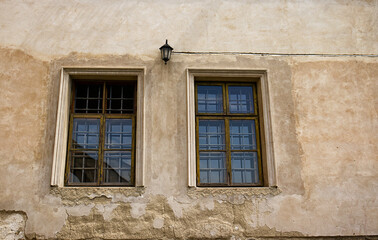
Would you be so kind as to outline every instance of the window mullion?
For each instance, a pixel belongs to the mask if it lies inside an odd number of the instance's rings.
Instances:
[[[106,103],[107,93],[106,84],[104,81],[103,86],[103,91],[102,98],[103,96],[102,107],[102,114],[100,122],[100,133],[99,146],[98,175],[98,185],[102,184],[104,181],[103,176],[104,178],[104,172],[103,168],[104,164],[104,154],[105,138],[106,138],[105,134],[106,122],[105,124]]]
[[[225,122],[224,120],[225,126],[225,131],[226,155],[226,159],[227,177],[227,184],[230,185],[231,185],[232,180],[231,165],[231,156],[230,135],[229,122],[229,118],[225,118]]]
[[[225,127],[225,132],[226,154],[226,158],[227,178],[227,185],[231,185],[232,183],[231,161],[231,145],[229,123],[229,117],[225,117],[224,119]],[[223,86],[223,94],[224,110],[224,114],[228,115],[229,113],[228,88],[228,84],[224,83]]]
[[[103,86],[103,92],[102,97],[103,95],[102,110],[102,114],[105,114],[106,113],[107,103],[107,91],[106,84],[104,81]]]
[[[104,178],[103,180],[104,174],[103,170],[104,162],[104,154],[105,136],[105,130],[106,126],[105,119],[105,115],[101,116],[100,125],[100,138],[99,145],[98,170],[98,185],[99,185],[104,182]]]
[[[223,96],[224,96],[225,108],[224,114],[227,115],[231,114],[230,113],[229,107],[230,108],[229,104],[228,89],[228,84],[223,84],[223,90],[224,88],[223,93],[224,93]]]

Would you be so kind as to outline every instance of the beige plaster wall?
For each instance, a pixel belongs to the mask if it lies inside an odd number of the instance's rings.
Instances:
[[[24,212],[27,217],[25,233],[27,237],[72,239],[99,238],[111,239],[122,238],[232,238],[267,237],[378,235],[378,212],[377,119],[378,65],[377,56],[281,56],[232,53],[226,54],[220,52],[242,52],[360,54],[377,54],[377,1],[145,1],[0,1],[0,184],[0,213],[10,210]],[[62,66],[146,66],[145,84],[146,96],[146,175],[145,188],[50,188],[50,183],[60,70]],[[248,189],[187,189],[186,128],[186,72],[187,67],[243,69],[266,69],[268,74],[275,159],[276,163],[278,188]],[[170,62],[165,66],[159,57],[158,47],[163,44],[166,37],[177,51],[216,51],[216,54],[199,54],[174,53]]]
[[[89,0],[38,0],[1,0],[0,5],[0,45],[19,48],[48,60],[53,56],[63,56],[73,52],[80,52],[96,54],[130,54],[134,55],[145,54],[150,56],[168,38],[174,45],[176,51],[225,51],[289,53],[321,53],[378,54],[377,0],[292,0],[221,0],[161,0],[157,1],[145,0],[115,0],[111,1],[99,0],[95,1]]]

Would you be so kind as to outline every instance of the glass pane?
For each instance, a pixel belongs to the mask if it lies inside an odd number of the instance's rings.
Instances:
[[[75,149],[80,149],[78,148],[87,149],[98,149],[99,145],[99,136],[100,120],[98,119],[75,118],[73,122],[72,143],[72,148]]]
[[[131,176],[131,171],[129,170],[121,170],[120,172],[120,176],[121,182],[130,182]]]
[[[96,176],[97,178],[96,174],[97,176],[96,172],[98,171],[94,170],[84,170],[84,178],[83,182],[96,182]]]
[[[94,84],[77,84],[76,86],[75,97],[74,112],[77,113],[102,113],[102,85]]]
[[[199,124],[198,128],[199,132],[199,144],[200,150],[224,150],[225,148],[225,135],[224,120],[199,120]]]
[[[70,183],[79,183],[83,181],[82,178],[83,180],[83,170],[81,169],[72,169],[70,175]]]
[[[226,183],[226,156],[224,152],[200,152],[200,182],[203,183]]]
[[[91,182],[97,182],[97,170],[98,152],[92,151],[84,151],[80,152],[76,151],[72,151],[70,155],[70,164],[71,162],[69,181],[70,183]]]
[[[230,120],[230,134],[231,150],[256,150],[257,147],[256,142],[255,124],[255,120]]]
[[[254,108],[253,91],[252,86],[229,86],[228,88],[229,102],[230,113],[252,113],[254,112]]]
[[[130,182],[131,180],[131,151],[106,151],[104,157],[104,172],[105,174],[104,181],[108,183]]]
[[[134,95],[135,85],[133,84],[129,84],[127,85],[108,85],[107,88],[107,107],[106,112],[109,113],[133,113],[134,111]]]
[[[105,180],[106,178],[105,182],[112,183],[116,183],[120,182],[119,171],[120,170],[114,169],[104,169],[106,177]]]
[[[231,154],[232,176],[232,182],[235,183],[258,183],[259,181],[259,175],[258,166],[257,153],[255,152],[232,152]]]
[[[201,85],[197,86],[197,104],[198,102],[197,108],[199,113],[223,113],[223,93],[222,86],[204,86]]]
[[[106,129],[105,148],[107,149],[131,149],[132,147],[132,119],[106,119]]]

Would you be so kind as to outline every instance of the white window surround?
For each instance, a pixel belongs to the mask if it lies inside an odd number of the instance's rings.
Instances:
[[[195,77],[233,77],[237,82],[237,78],[247,78],[256,79],[258,91],[260,96],[259,105],[262,109],[262,115],[261,128],[263,129],[262,142],[264,142],[262,151],[265,156],[263,156],[263,169],[265,170],[264,175],[264,187],[271,187],[276,186],[276,175],[274,158],[273,145],[272,132],[270,116],[269,96],[267,72],[266,70],[242,69],[211,69],[189,68],[187,70],[187,144],[188,172],[188,187],[196,187],[196,146],[195,123]]]
[[[100,78],[104,80],[112,80],[130,77],[136,77],[137,81],[137,100],[136,145],[135,172],[135,186],[144,186],[144,141],[144,126],[144,85],[145,67],[66,67],[62,67],[61,71],[59,95],[57,115],[56,126],[55,140],[53,156],[53,161],[51,182],[51,186],[63,187],[66,161],[69,118],[69,108],[71,100],[71,92],[72,78],[74,77],[78,78],[89,77]]]

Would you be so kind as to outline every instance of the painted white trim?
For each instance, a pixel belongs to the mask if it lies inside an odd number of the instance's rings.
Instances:
[[[145,139],[145,120],[144,107],[145,99],[144,95],[145,91],[144,86],[144,79],[146,71],[144,67],[75,67],[63,67],[61,70],[60,84],[57,115],[55,139],[54,145],[53,162],[51,181],[51,186],[64,187],[64,177],[67,149],[67,144],[69,121],[69,109],[71,94],[72,77],[83,76],[103,76],[105,81],[106,79],[112,76],[137,76],[137,115],[136,142],[135,175],[135,186],[144,186],[144,177],[145,167],[144,163],[145,149],[144,145]]]
[[[236,79],[239,77],[243,77],[258,78],[258,84],[260,84],[261,92],[262,105],[264,137],[265,139],[264,149],[266,154],[267,182],[268,180],[267,186],[276,186],[276,174],[274,158],[273,145],[272,130],[270,116],[269,91],[267,74],[267,70],[263,69],[212,69],[188,68],[187,71],[187,135],[187,147],[188,169],[188,187],[196,187],[196,149],[195,126],[195,102],[194,83],[195,77],[232,77]]]

